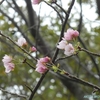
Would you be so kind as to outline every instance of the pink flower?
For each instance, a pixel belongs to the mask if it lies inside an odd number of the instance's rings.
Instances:
[[[40,58],[37,63],[36,66],[37,67],[35,71],[36,71],[42,74],[46,72],[48,69],[46,66],[47,63],[50,62],[51,59],[48,57],[43,57],[45,58]]]
[[[65,49],[64,54],[68,56],[72,55],[74,52],[74,46],[73,48],[72,44],[69,43],[69,44],[65,46]]]
[[[44,64],[39,61],[38,62],[36,66],[37,67],[35,71],[36,71],[42,74],[45,73],[48,69],[45,64]]]
[[[43,0],[33,0],[33,4],[38,4]]]
[[[64,33],[64,39],[68,41],[73,40],[71,39],[75,38],[79,36],[79,32],[75,30],[71,29],[68,29],[67,32]]]
[[[57,48],[61,49],[65,49],[65,46],[68,44],[66,40],[63,40],[59,42],[57,46]]]
[[[14,64],[12,63],[7,63],[5,64],[4,65],[6,74],[7,73],[8,73],[14,69]]]
[[[12,57],[11,57],[7,55],[5,55],[2,60],[3,63],[5,68],[5,72],[8,73],[14,69],[14,63],[12,63]]]
[[[22,37],[20,37],[16,43],[18,44],[16,45],[22,46],[20,47],[25,46],[27,45],[26,39]]]
[[[8,63],[12,61],[12,57],[11,57],[7,55],[5,55],[2,60],[4,64],[5,63]]]
[[[72,44],[69,43],[69,45],[66,40],[63,39],[62,42],[61,40],[57,46],[57,48],[62,49],[64,50],[64,54],[68,56],[72,55],[74,52],[74,46],[73,48]]]
[[[34,46],[30,48],[30,51],[33,52],[37,51],[37,50]]]

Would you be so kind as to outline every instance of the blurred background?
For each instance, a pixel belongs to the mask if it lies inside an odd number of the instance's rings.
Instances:
[[[39,58],[41,57],[48,56],[52,58],[61,32],[62,27],[62,23],[57,13],[52,7],[53,7],[61,14],[62,19],[64,20],[65,18],[64,12],[55,4],[52,4],[48,3],[53,6],[51,7],[49,6],[44,2],[42,2],[38,5],[33,5],[31,0],[4,0],[4,2],[0,4],[0,31],[4,34],[10,37],[13,41],[17,41],[17,39],[21,36],[23,36],[27,40],[29,48],[30,47],[34,45],[35,45],[37,49],[37,53],[32,53],[32,56]],[[65,31],[69,28],[71,28],[79,31],[80,33],[78,40],[83,48],[87,49],[91,51],[99,54],[100,52],[100,0],[75,0],[75,3],[72,9],[67,24],[66,22],[66,27]],[[0,88],[1,88],[8,91],[22,95],[30,96],[31,92],[27,87],[28,85],[32,90],[37,83],[41,75],[40,74],[36,72],[27,65],[22,63],[16,63],[16,64],[15,70],[8,74],[5,73],[5,69],[3,65],[2,60],[3,56],[6,54],[10,55],[16,59],[16,61],[23,61],[25,57],[24,53],[20,50],[10,41],[1,36],[0,37]],[[33,99],[34,100],[89,100],[95,100],[91,98],[84,98],[85,95],[92,95],[92,93],[94,89],[78,82],[75,82],[69,78],[67,78],[62,75],[57,74],[52,72],[49,72],[44,79],[41,85],[37,91]],[[79,52],[77,56],[75,56],[56,62],[60,64],[60,68],[65,70],[73,75],[74,75],[82,79],[92,83],[98,86],[100,86],[100,58],[98,57],[93,56],[84,52]],[[7,93],[0,90],[0,100],[26,100],[23,98],[15,96],[17,95],[12,95]],[[57,0],[57,4],[67,11],[72,1],[70,0]],[[27,61],[33,66],[35,66],[36,62],[32,59],[29,57],[27,57]],[[64,55],[62,51],[60,51],[57,57],[60,58],[60,57],[64,57]],[[96,95],[100,95],[100,93],[96,91]],[[99,98],[95,99],[99,100]]]

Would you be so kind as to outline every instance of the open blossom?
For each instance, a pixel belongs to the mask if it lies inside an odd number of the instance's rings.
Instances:
[[[38,4],[43,0],[33,0],[33,4]]]
[[[63,40],[59,42],[57,46],[57,48],[61,49],[65,49],[65,46],[68,44],[66,40]]]
[[[4,64],[5,63],[8,63],[12,61],[12,57],[11,57],[7,55],[5,55],[2,60]]]
[[[64,38],[62,38],[68,41],[72,40],[77,37],[79,36],[79,32],[77,30],[69,29],[68,28],[67,32],[64,33]]]
[[[68,56],[72,55],[74,52],[74,48],[72,44],[71,43],[67,43],[67,41],[63,40],[62,41],[61,40],[57,46],[57,48],[62,49],[64,50],[64,54]]]
[[[68,56],[72,55],[73,53],[74,55],[74,47],[72,46],[73,45],[69,43],[69,44],[65,46],[65,49],[64,54]]]
[[[20,47],[25,46],[27,45],[26,39],[22,37],[20,37],[16,43],[18,44],[16,45],[22,46]]]
[[[12,57],[11,57],[7,55],[5,55],[2,60],[3,63],[5,68],[5,72],[8,73],[14,69],[14,63],[12,63]]]
[[[37,67],[35,71],[36,71],[42,74],[46,72],[48,69],[46,66],[46,63],[50,62],[50,58],[48,57],[43,57],[45,58],[40,58],[37,63],[36,66]]]
[[[44,64],[39,61],[38,62],[36,66],[37,67],[35,71],[36,71],[42,74],[45,73],[48,69],[45,64]]]

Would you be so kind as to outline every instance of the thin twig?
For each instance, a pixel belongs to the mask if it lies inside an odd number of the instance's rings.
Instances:
[[[66,12],[61,6],[57,4],[57,2],[54,3],[66,14]]]
[[[83,51],[92,55],[100,57],[100,54],[92,52],[88,50],[83,48],[79,48],[80,51]]]
[[[29,63],[25,60],[27,59],[24,59],[23,63],[25,63],[30,67],[35,70],[35,67],[34,67]]]
[[[69,16],[69,15],[74,4],[75,0],[72,0],[71,4],[66,14],[66,17],[64,22],[62,26],[61,34],[59,39],[59,43],[60,42],[63,36],[66,24],[68,20]],[[53,58],[53,60],[51,61],[55,62],[55,60],[59,52],[59,49],[57,47],[54,55]]]
[[[3,15],[9,19],[18,30],[27,41],[32,47],[33,45],[33,44],[27,37],[21,29],[14,20],[14,18],[11,18],[11,17],[6,14],[8,13],[6,13],[2,10],[0,8],[0,11]]]
[[[5,35],[0,32],[0,35],[4,37],[10,41],[19,48],[25,53],[30,56],[30,57],[36,61],[38,60],[31,55],[24,49],[16,44],[11,38]]]
[[[24,84],[28,89],[32,92],[32,90],[28,85]]]
[[[62,17],[58,11],[57,12],[56,8],[51,5],[45,1],[44,0],[45,3],[56,11],[60,18],[62,23],[63,23],[63,21]]]
[[[78,28],[79,33],[81,33],[82,27],[82,18],[83,20],[82,16],[83,18],[82,13],[82,0],[79,0],[80,6],[80,11],[81,9],[80,14],[80,18]],[[96,62],[95,61],[94,57],[88,53],[88,54],[94,65],[96,69],[99,76],[100,76],[100,71],[98,66]],[[79,42],[80,42],[85,49],[87,49],[86,45],[84,43],[80,37],[78,37]]]
[[[32,99],[34,96],[37,90],[42,82],[44,78],[48,72],[48,71],[40,77],[40,79],[34,88],[28,100],[32,100]]]
[[[71,78],[71,79],[75,79],[76,81],[85,85],[87,85],[91,87],[99,90],[100,92],[100,87],[98,87],[98,86],[86,81],[79,78],[70,74],[66,72],[64,74]]]
[[[56,62],[60,60],[63,60],[69,58],[75,55],[74,54],[69,56],[58,58],[55,61]],[[75,54],[76,55],[76,54]]]
[[[8,91],[1,88],[0,89],[1,91],[15,96],[20,97],[26,99],[27,99],[27,96],[23,95],[15,94],[17,93],[12,93]]]
[[[15,9],[20,16],[22,17],[28,27],[28,22],[26,18],[25,17],[24,13],[22,12],[20,8],[17,4],[15,0],[12,0],[13,3],[15,7],[13,7],[13,9],[16,8]]]
[[[79,83],[83,85],[85,85],[99,90],[100,92],[100,87],[87,81],[81,79],[75,76],[70,74],[64,70],[58,69],[58,71],[57,72],[61,74],[61,72],[63,76],[64,75],[68,77],[66,78],[70,77],[68,78],[72,79],[72,81]]]

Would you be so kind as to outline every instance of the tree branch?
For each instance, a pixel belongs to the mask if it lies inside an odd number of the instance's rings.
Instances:
[[[5,35],[0,32],[0,35],[11,41],[11,42],[19,48],[25,53],[29,56],[36,61],[38,60],[31,55],[24,49],[16,44],[11,38]]]
[[[38,27],[34,28],[31,28],[30,31],[31,34],[35,39],[37,43],[39,50],[41,53],[50,57],[51,56],[50,53],[50,49],[48,45],[47,46],[45,42],[39,33]],[[37,22],[36,17],[37,17],[36,14],[33,9],[32,6],[31,0],[25,0],[27,6],[27,10],[29,19],[29,27],[34,26],[32,25],[37,25],[36,20]],[[48,48],[49,48],[49,49],[48,50]],[[46,55],[46,53],[47,53],[47,54]]]
[[[63,18],[62,17],[55,7],[54,7],[45,1],[44,1],[47,5],[54,9],[55,13],[56,11],[58,15],[59,16],[62,23],[63,23]]]
[[[21,33],[23,36],[32,47],[33,45],[27,37],[22,31],[21,29],[14,20],[14,19],[9,17],[6,13],[2,12],[4,11],[0,9],[0,12],[11,21],[18,30],[20,33],[21,31]]]
[[[81,8],[80,14],[80,18],[78,28],[79,33],[81,33],[82,25],[82,0],[80,0],[79,4],[80,2],[80,10]],[[98,66],[95,61],[95,60],[92,55],[91,56],[88,52],[88,54],[93,63],[96,68],[98,74],[100,77],[100,71]],[[86,45],[85,45],[80,37],[78,37],[79,42],[81,43],[83,47],[87,50],[87,49]]]
[[[16,0],[12,0],[14,5],[15,5],[15,8],[17,9],[15,9],[21,17],[22,17],[28,27],[28,23],[26,19],[24,14],[22,12],[19,7],[15,1]]]
[[[66,14],[66,17],[64,22],[62,26],[62,28],[59,40],[60,42],[62,38],[64,33],[65,27],[69,17],[69,15],[74,4],[75,0],[72,0],[71,4]],[[53,64],[54,63],[56,58],[57,58],[58,52],[59,54],[59,49],[57,47],[56,50],[52,59]]]
[[[43,80],[48,72],[48,70],[46,73],[41,76],[38,82],[34,88],[28,100],[32,100],[37,90],[41,84]]]
[[[92,52],[86,49],[79,47],[79,50],[82,51],[86,52],[87,53],[95,56],[100,57],[100,54]]]
[[[1,88],[0,89],[1,91],[15,96],[23,98],[27,100],[27,96],[23,95],[15,94],[17,93],[12,93]]]

